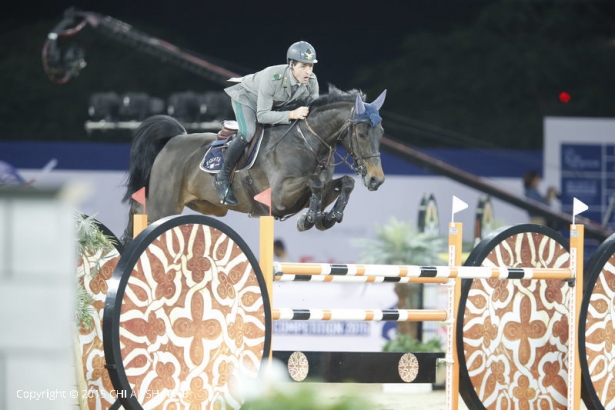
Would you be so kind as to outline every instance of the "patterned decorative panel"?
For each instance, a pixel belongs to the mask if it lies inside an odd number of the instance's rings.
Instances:
[[[292,379],[296,381],[301,381],[305,380],[309,372],[309,363],[305,355],[301,352],[293,352],[290,357],[287,365],[288,371]]]
[[[600,245],[594,252],[585,269],[585,281],[584,298],[581,308],[580,321],[582,330],[579,342],[580,359],[583,376],[583,398],[588,409],[615,409],[615,262],[615,234]]]
[[[419,364],[417,359],[415,355],[411,353],[405,353],[400,359],[398,368],[401,379],[405,382],[411,382],[416,379],[419,372]]]
[[[125,263],[123,257],[113,277],[120,280],[115,299],[107,299],[111,324],[112,363],[116,364],[118,372],[110,372],[116,389],[126,391],[127,397],[120,399],[126,409],[237,409],[242,405],[241,383],[258,375],[264,353],[268,352],[270,343],[270,310],[264,281],[254,257],[241,238],[227,226],[212,218],[198,215],[165,218],[149,227],[125,249],[125,254],[133,253]],[[107,352],[107,333],[104,346]]]
[[[117,401],[113,394],[113,387],[108,373],[104,366],[105,360],[103,347],[102,324],[105,300],[108,288],[107,281],[111,279],[114,270],[120,258],[119,252],[114,249],[108,252],[99,251],[93,254],[82,257],[79,261],[77,269],[77,276],[86,292],[94,299],[92,316],[93,320],[93,325],[90,329],[80,328],[78,335],[79,347],[83,372],[82,377],[83,388],[78,390],[79,398],[87,400],[87,409],[92,410],[105,410]]]
[[[477,409],[483,408],[496,410],[517,409],[566,409],[567,385],[568,313],[567,300],[571,293],[566,282],[558,280],[520,280],[479,279],[463,281],[458,323],[458,350],[460,354],[461,375],[460,386],[461,394],[469,408]],[[559,233],[537,225],[520,225],[494,232],[481,242],[469,256],[466,265],[547,268],[567,268],[569,264],[568,243]]]

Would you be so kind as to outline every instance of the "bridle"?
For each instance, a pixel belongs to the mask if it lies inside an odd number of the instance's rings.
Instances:
[[[332,135],[335,136],[333,145],[326,142],[310,125],[306,117],[303,122],[311,134],[312,134],[328,149],[328,153],[325,159],[319,159],[317,154],[308,142],[303,133],[300,126],[296,128],[307,146],[309,147],[317,162],[317,168],[323,169],[328,167],[332,162],[334,154],[338,155],[341,160],[339,163],[333,163],[333,165],[344,163],[358,176],[363,177],[367,174],[367,167],[365,164],[365,160],[370,158],[381,157],[379,152],[364,155],[359,144],[358,139],[359,138],[357,129],[359,124],[364,123],[370,123],[370,119],[355,119],[355,108],[353,107],[351,111],[350,118],[346,120],[340,129]],[[348,137],[350,149],[349,152],[352,158],[352,164],[347,159],[349,155],[343,156],[335,150],[335,144]]]

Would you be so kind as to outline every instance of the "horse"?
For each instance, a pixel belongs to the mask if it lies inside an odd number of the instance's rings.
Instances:
[[[265,126],[258,155],[249,169],[236,170],[233,178],[232,189],[238,201],[236,205],[222,204],[213,185],[214,174],[203,171],[199,166],[206,152],[217,137],[217,133],[188,133],[175,118],[165,115],[158,115],[148,118],[136,129],[130,152],[130,165],[123,202],[130,201],[129,219],[121,242],[126,243],[132,238],[134,214],[143,213],[143,206],[132,198],[133,194],[146,187],[146,209],[150,223],[168,216],[180,214],[187,207],[201,214],[222,217],[230,210],[256,216],[270,215],[279,220],[284,220],[308,208],[297,220],[297,230],[305,231],[315,226],[322,232],[343,221],[343,213],[355,183],[351,176],[345,175],[333,180],[334,169],[337,164],[344,162],[359,176],[369,191],[376,191],[385,180],[379,148],[384,131],[379,113],[386,95],[386,89],[371,103],[364,102],[365,94],[358,90],[342,91],[330,84],[328,94],[323,94],[310,103],[310,112],[306,118],[287,125]],[[271,196],[269,210],[253,197],[269,188]],[[344,157],[335,150],[339,142],[348,154]],[[335,201],[332,210],[325,210]],[[336,164],[336,155],[341,159]]]

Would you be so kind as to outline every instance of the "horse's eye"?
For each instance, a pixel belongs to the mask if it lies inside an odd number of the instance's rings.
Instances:
[[[361,126],[357,127],[356,132],[357,136],[360,138],[367,138],[369,134],[369,130],[366,130],[365,127],[364,128],[362,123]]]

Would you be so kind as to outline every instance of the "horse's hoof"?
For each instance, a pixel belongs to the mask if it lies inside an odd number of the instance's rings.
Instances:
[[[325,221],[324,219],[315,224],[318,230],[323,231],[327,230],[331,228],[335,225],[335,221],[333,220],[329,221]]]
[[[297,230],[301,232],[311,229],[314,225],[314,223],[310,223],[307,219],[307,215],[306,214],[302,214],[297,220]]]
[[[318,218],[315,225],[319,230],[323,231],[331,228],[337,223],[341,223],[343,219],[343,213],[334,211],[325,215],[321,218]]]

